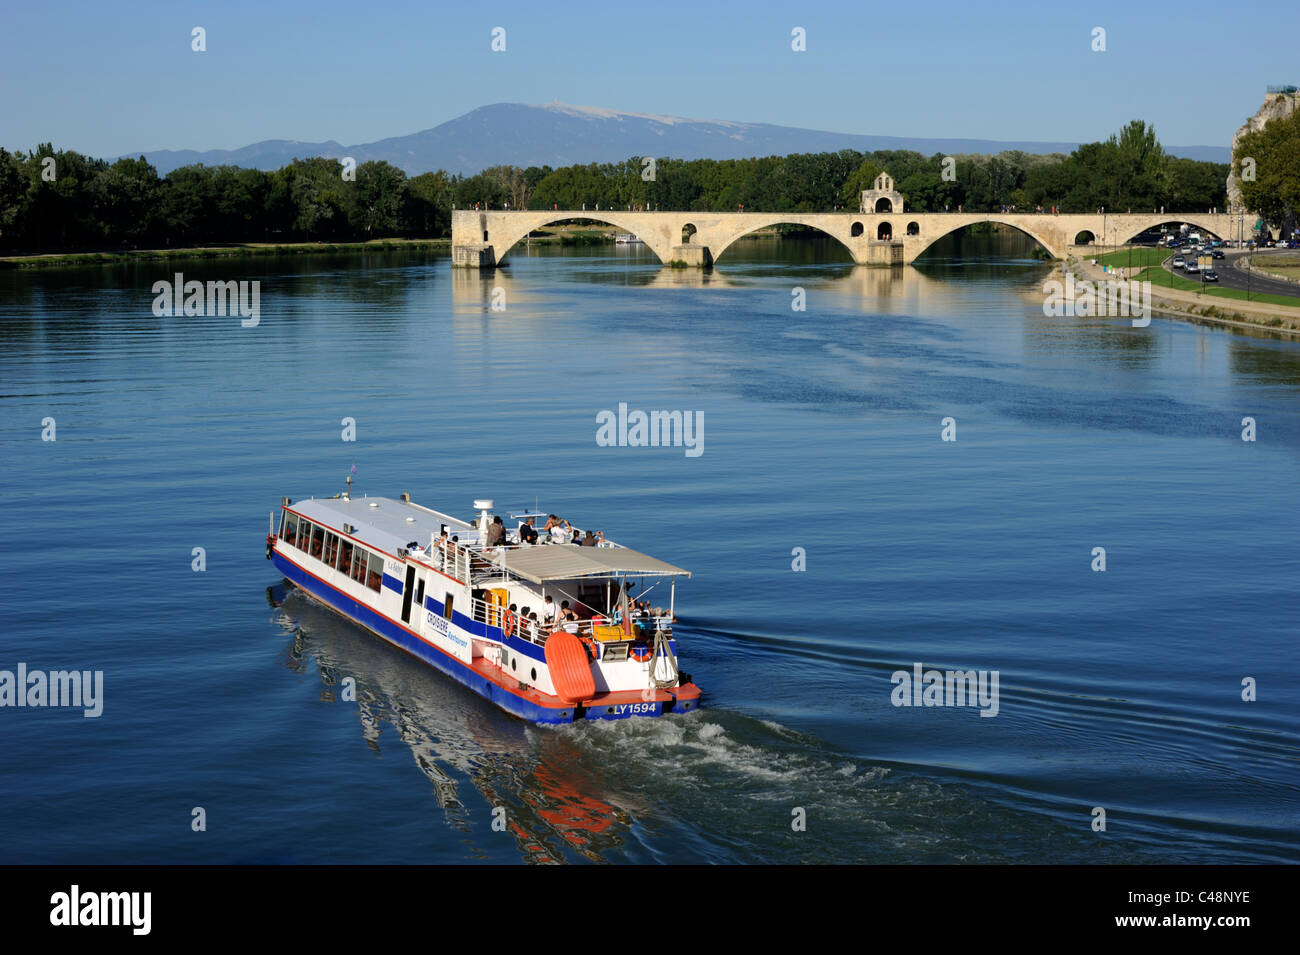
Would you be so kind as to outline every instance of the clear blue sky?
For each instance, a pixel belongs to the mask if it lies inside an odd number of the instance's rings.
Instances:
[[[1260,104],[1267,84],[1300,83],[1300,3],[1059,3],[1054,0],[917,0],[911,3],[669,2],[614,0],[608,2],[502,3],[172,0],[69,2],[7,3],[0,38],[0,146],[29,149],[46,140],[100,157],[161,148],[235,148],[270,137],[359,144],[431,127],[479,106],[498,102],[563,103],[701,118],[726,119],[881,135],[1070,141],[1102,139],[1133,117],[1149,120],[1166,145],[1227,145],[1232,133]],[[197,25],[207,30],[207,53],[192,53],[190,30]],[[491,30],[506,28],[506,52],[491,52]],[[791,51],[792,28],[806,29],[807,52]],[[1092,29],[1105,28],[1107,52],[1092,52]]]

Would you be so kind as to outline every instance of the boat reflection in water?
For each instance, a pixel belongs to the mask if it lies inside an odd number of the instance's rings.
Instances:
[[[355,702],[366,744],[379,754],[385,723],[391,726],[432,785],[434,797],[448,825],[468,837],[471,858],[488,858],[478,840],[499,839],[501,824],[513,837],[524,862],[545,863],[586,860],[604,862],[609,854],[621,855],[629,825],[648,808],[635,794],[621,795],[619,807],[584,792],[591,775],[580,764],[582,752],[572,739],[552,730],[534,728],[505,714],[482,698],[386,645],[294,590],[281,585],[267,588],[268,603],[279,611],[276,622],[290,635],[278,661],[294,673],[305,674],[314,660],[322,680],[321,700],[352,703],[347,677],[355,679]]]

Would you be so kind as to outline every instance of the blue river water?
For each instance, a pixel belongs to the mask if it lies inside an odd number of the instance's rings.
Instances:
[[[1300,344],[1156,318],[1142,330],[1121,319],[1044,317],[1041,285],[1049,267],[987,238],[970,237],[903,271],[859,269],[821,242],[756,240],[734,246],[711,274],[661,269],[644,249],[518,249],[509,267],[479,276],[430,253],[296,257],[0,273],[0,479],[7,543],[0,551],[0,669],[103,671],[103,710],[0,706],[0,862],[1271,862],[1300,860],[1300,690],[1296,685],[1300,566]],[[694,572],[677,591],[682,665],[705,691],[705,710],[686,716],[542,730],[516,720],[283,584],[263,555],[268,516],[281,499],[336,494],[354,464],[358,493],[397,495],[468,517],[475,497],[557,513]],[[260,280],[260,324],[246,329],[231,316],[154,317],[152,283],[181,269],[187,279]],[[596,415],[619,407],[702,414],[704,450],[599,446]],[[893,673],[922,668],[997,671],[997,715],[973,706],[895,706]]]

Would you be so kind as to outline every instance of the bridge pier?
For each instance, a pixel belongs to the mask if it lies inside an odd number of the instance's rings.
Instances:
[[[672,246],[672,257],[668,264],[673,267],[686,267],[711,268],[713,264],[713,259],[709,246],[698,244],[684,244]]]
[[[477,243],[459,244],[453,244],[452,251],[452,267],[483,268],[494,268],[497,264],[494,248],[491,244]]]

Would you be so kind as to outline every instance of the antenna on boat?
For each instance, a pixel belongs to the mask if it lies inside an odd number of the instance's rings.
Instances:
[[[346,481],[347,488],[344,494],[344,499],[350,500],[353,476],[356,472],[355,464],[353,463],[350,468],[350,472],[347,476]]]

